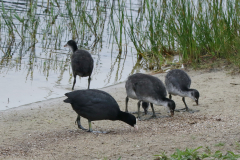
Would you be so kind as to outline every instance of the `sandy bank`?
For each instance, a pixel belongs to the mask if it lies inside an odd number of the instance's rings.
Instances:
[[[188,98],[185,98],[189,108],[201,110],[199,112],[193,113],[176,113],[173,118],[165,117],[167,110],[162,106],[155,106],[156,113],[164,118],[160,118],[137,122],[140,130],[136,132],[131,127],[124,123],[119,121],[101,121],[93,122],[93,130],[100,130],[109,131],[109,134],[94,134],[79,130],[75,124],[76,114],[72,109],[70,105],[63,103],[64,97],[32,104],[22,107],[0,112],[0,159],[102,159],[106,158],[111,159],[118,159],[120,156],[123,159],[153,159],[153,155],[164,152],[169,153],[173,153],[176,148],[185,149],[186,147],[193,148],[200,146],[209,147],[213,150],[218,150],[225,151],[230,150],[240,154],[240,147],[236,145],[236,141],[240,143],[240,107],[239,102],[240,94],[240,85],[234,85],[230,83],[240,84],[240,75],[231,76],[225,71],[220,70],[202,71],[192,71],[186,70],[192,79],[192,88],[198,89],[200,93],[199,105],[197,107],[194,102]],[[124,83],[102,89],[111,94],[116,99],[122,110],[125,110],[125,92]],[[129,99],[129,111],[137,111],[137,101]],[[183,108],[184,105],[180,97],[172,97],[178,108]],[[166,73],[155,75],[163,81]],[[82,124],[87,128],[87,122],[84,118]],[[216,146],[219,142],[223,143],[223,146]]]

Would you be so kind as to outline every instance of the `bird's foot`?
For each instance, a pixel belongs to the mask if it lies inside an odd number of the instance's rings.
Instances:
[[[78,125],[78,128],[84,130],[88,130],[82,126],[83,125]]]
[[[195,110],[191,109],[187,108],[189,109],[185,108],[181,108],[183,109],[175,109],[176,112],[189,112],[190,113],[199,112],[199,110]]]
[[[75,124],[77,124],[79,129],[86,130],[88,130],[82,126],[80,122],[81,121],[77,119],[75,122]]]
[[[153,114],[153,115],[146,119],[147,120],[152,119],[156,119],[157,118],[156,114]]]
[[[133,114],[137,114],[139,112],[136,111],[134,112],[129,112],[127,113]]]
[[[159,118],[155,115],[157,114],[155,114],[149,117],[147,116],[149,118],[144,117],[146,118],[140,117],[142,118],[138,117],[139,122],[140,121],[143,121],[153,119]]]
[[[141,116],[147,115],[151,115],[151,113],[149,111],[147,114],[144,112],[139,111],[141,112],[139,113],[143,115]],[[136,111],[134,112],[129,112],[127,113],[134,114],[138,114],[138,112]]]
[[[156,114],[154,114],[150,117],[153,118],[157,118]]]
[[[109,132],[105,131],[97,131],[89,130],[86,132],[90,132],[96,134],[107,134]]]
[[[147,112],[147,113],[144,113],[144,115],[151,115],[154,116],[154,115],[152,115],[152,112]],[[155,116],[157,116],[155,115]]]

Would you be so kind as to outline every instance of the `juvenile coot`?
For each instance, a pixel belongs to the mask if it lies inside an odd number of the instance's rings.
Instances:
[[[174,114],[175,107],[175,103],[174,101],[167,98],[166,99],[167,94],[166,89],[164,85],[161,80],[156,77],[149,75],[140,73],[136,73],[128,77],[128,79],[126,82],[125,86],[127,94],[126,101],[126,112],[128,107],[127,105],[128,103],[128,98],[137,99],[139,100],[138,105],[138,118],[140,113],[139,111],[140,109],[140,102],[142,101],[150,103],[153,113],[152,117],[156,117],[155,112],[153,106],[153,104],[157,105],[161,105],[167,107],[170,111],[172,117]]]
[[[189,109],[185,101],[185,97],[189,97],[195,101],[198,106],[199,95],[200,96],[199,92],[195,89],[190,89],[191,81],[191,80],[187,73],[182,70],[178,69],[175,69],[168,72],[165,78],[165,82],[167,90],[169,94],[169,97],[171,100],[172,96],[170,95],[178,95],[182,97],[182,101],[184,102],[185,106],[185,108],[179,110],[184,110],[189,111]]]
[[[88,90],[90,86],[91,76],[93,68],[93,59],[91,55],[88,51],[84,50],[78,50],[78,48],[76,42],[72,40],[69,40],[66,45],[63,46],[65,47],[69,47],[72,51],[73,53],[71,57],[71,63],[74,79],[73,83],[72,90],[74,90],[74,88],[76,81],[76,76],[78,75],[81,77],[85,77],[89,76],[88,81]]]
[[[124,122],[137,129],[136,120],[135,116],[129,113],[123,112],[120,109],[117,103],[113,97],[109,94],[103,91],[92,89],[89,89],[85,90],[79,90],[71,92],[65,94],[68,98],[63,101],[71,104],[74,111],[78,114],[78,118],[76,120],[78,127],[85,130],[86,129],[81,126],[80,117],[81,116],[85,118],[88,119],[89,127],[89,132],[92,132],[91,123],[91,121],[104,120],[119,120]]]

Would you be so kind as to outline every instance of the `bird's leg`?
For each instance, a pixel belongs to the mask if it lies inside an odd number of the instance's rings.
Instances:
[[[185,101],[185,97],[182,97],[182,101],[184,102],[185,106],[185,108],[179,109],[175,109],[175,111],[180,112],[185,112],[185,111],[189,112],[189,107],[188,109],[187,105]]]
[[[128,103],[129,99],[127,95],[125,102],[126,106],[125,108],[125,112],[133,114],[138,113],[136,112],[128,112]]]
[[[140,118],[140,106],[141,100],[139,100],[137,104],[138,106],[138,117],[136,118]]]
[[[153,114],[152,117],[156,117],[156,116],[152,102],[151,104],[150,102]]]
[[[74,73],[74,79],[73,83],[72,90],[74,90],[74,88],[76,81],[76,75]]]
[[[125,111],[125,112],[133,114],[138,113],[136,112],[128,112],[128,102],[129,100],[128,95],[125,100],[125,106],[126,104]],[[141,101],[140,100],[140,102],[141,102]],[[138,115],[138,117],[139,117],[139,116]]]
[[[104,133],[105,134],[109,132],[103,131],[93,131],[92,129],[92,125],[90,120],[88,120],[89,128],[90,129],[86,132],[97,133]]]
[[[93,132],[91,122],[92,121],[88,120],[89,128],[88,132]]]
[[[129,100],[128,95],[125,100],[125,104],[126,108],[125,106],[125,112],[129,113],[128,112],[128,102]]]
[[[197,112],[200,110],[195,110],[189,109],[185,101],[185,97],[182,97],[182,101],[184,102],[185,106],[185,108],[179,109],[175,109],[176,112],[187,112],[192,113]]]
[[[144,114],[147,115],[148,114],[148,110],[144,108]]]
[[[91,76],[89,76],[88,81],[88,90],[90,87]]]
[[[188,109],[187,105],[185,101],[185,97],[183,97],[182,100],[184,102],[185,106],[185,110],[188,111],[189,111],[189,107]]]
[[[154,118],[156,118],[157,117],[154,110],[153,103],[150,103],[152,110],[153,113],[151,117],[145,119],[143,120],[148,120]]]
[[[88,129],[84,129],[86,128],[82,127],[80,120],[80,115],[78,115],[76,120],[75,123],[77,123],[79,129],[86,130]]]
[[[172,95],[170,93],[169,95],[169,99],[172,99]]]

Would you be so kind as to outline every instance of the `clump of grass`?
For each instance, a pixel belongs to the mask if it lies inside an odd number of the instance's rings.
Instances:
[[[236,147],[234,147],[238,150],[240,150],[240,143],[238,142],[235,143]]]
[[[240,50],[239,46],[240,28],[240,18],[239,20],[240,12],[239,1],[235,0],[230,1],[222,0],[221,1],[199,0],[195,1],[191,0],[172,0],[168,1],[162,0],[158,1],[154,0],[146,0],[142,5],[140,14],[135,21],[129,21],[129,32],[131,39],[137,48],[137,51],[141,51],[142,56],[160,62],[153,65],[161,65],[164,59],[167,55],[176,54],[180,54],[184,62],[199,63],[202,56],[209,55],[219,58],[224,58],[240,66],[239,59],[237,54]],[[140,38],[137,39],[138,43],[134,39],[138,33]],[[144,29],[139,28],[139,23],[146,28]],[[138,48],[143,46],[144,52]],[[236,56],[238,57],[236,61]]]
[[[164,153],[160,155],[153,155],[157,157],[155,160],[163,160],[178,159],[180,160],[184,159],[189,160],[187,159],[192,160],[196,160],[200,159],[199,153],[198,150],[203,147],[199,147],[195,149],[188,149],[187,147],[185,151],[182,151],[178,149],[176,149],[176,153],[175,151],[170,157],[172,158],[168,158],[166,154]]]
[[[225,145],[225,143],[221,142],[218,143],[214,145],[217,147],[220,147]]]
[[[211,159],[222,159],[237,160],[240,156],[239,154],[234,154],[233,152],[229,151],[228,150],[226,154],[224,154],[220,151],[219,150],[212,154],[209,148],[206,149],[209,151],[201,153],[198,150],[202,148],[202,146],[199,147],[195,149],[192,149],[186,148],[186,150],[184,151],[177,149],[176,150],[172,155],[168,156],[164,153],[157,155],[153,155],[156,157],[155,160],[194,160]]]

